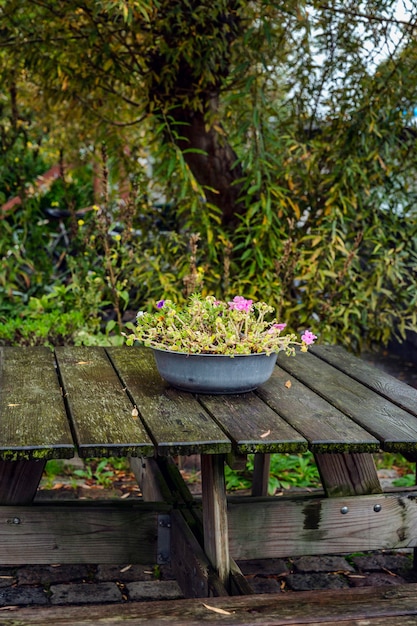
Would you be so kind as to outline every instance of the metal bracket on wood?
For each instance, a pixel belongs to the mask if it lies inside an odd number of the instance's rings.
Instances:
[[[161,565],[164,564],[169,563],[171,559],[171,519],[169,514],[159,514],[158,517],[158,533],[157,556],[157,563]]]

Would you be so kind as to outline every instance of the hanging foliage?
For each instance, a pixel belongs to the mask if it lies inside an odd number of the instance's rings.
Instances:
[[[417,104],[417,10],[411,7],[399,14],[400,3],[390,0],[285,1],[195,0],[1,0],[0,5],[0,70],[4,86],[14,85],[15,97],[3,100],[2,133],[17,106],[31,108],[32,128],[45,131],[44,150],[63,149],[68,162],[84,152],[105,143],[108,169],[115,182],[112,196],[101,197],[113,221],[126,222],[118,201],[127,187],[137,235],[114,245],[112,294],[119,283],[125,306],[137,307],[165,295],[179,299],[185,295],[184,280],[190,272],[188,240],[196,232],[200,238],[195,262],[204,291],[227,297],[238,294],[269,301],[295,329],[310,327],[319,330],[321,340],[341,342],[355,350],[368,341],[387,342],[393,332],[403,337],[407,329],[416,329],[417,222],[416,217],[417,129],[412,112]],[[100,271],[100,264],[88,244],[96,217],[93,213],[76,245],[82,253],[84,271]]]

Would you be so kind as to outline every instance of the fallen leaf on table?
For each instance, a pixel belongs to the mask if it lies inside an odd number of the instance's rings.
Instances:
[[[289,389],[290,387],[291,389],[292,384],[290,380],[288,380],[287,382],[286,380],[285,387]]]
[[[135,405],[132,411],[132,416],[133,418],[137,418],[139,414],[138,410]]]
[[[260,435],[261,438],[263,438],[267,437],[270,433],[271,431],[269,430],[265,432]]]
[[[224,615],[232,615],[232,613],[223,609],[215,607],[213,607],[203,603],[203,606],[209,610],[210,610],[216,613]]]

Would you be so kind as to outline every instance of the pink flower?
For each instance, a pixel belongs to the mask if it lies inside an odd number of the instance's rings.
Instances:
[[[272,334],[276,332],[276,331],[280,332],[286,328],[287,324],[285,323],[275,323],[277,324],[273,324],[271,328],[268,331],[269,334]]]
[[[314,343],[315,339],[318,337],[308,330],[307,329],[301,337],[301,339],[306,345],[310,345]]]
[[[235,296],[232,302],[228,302],[230,310],[246,311],[249,312],[250,310],[251,312],[253,300],[248,300],[241,296]]]
[[[272,326],[280,331],[281,331],[285,329],[287,325],[286,323],[277,323]]]

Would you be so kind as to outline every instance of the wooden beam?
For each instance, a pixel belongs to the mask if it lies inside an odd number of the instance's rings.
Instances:
[[[210,455],[202,454],[201,459],[202,487],[204,541],[204,549],[213,566],[217,570],[220,580],[228,590],[229,588],[230,561],[229,552],[226,494],[224,472],[224,455]]]
[[[206,598],[212,595],[219,596],[227,596],[229,595],[226,589],[221,583],[208,559],[185,520],[181,512],[177,511],[173,511],[171,516],[172,524],[172,538],[171,567],[178,583],[186,598]]]
[[[203,579],[207,579],[208,596],[224,596],[227,592],[223,584],[215,574],[214,569],[203,550],[204,538],[201,504],[194,499],[182,477],[176,464],[168,457],[157,457],[157,464],[167,483],[169,489],[180,508],[183,521],[181,522],[176,519],[176,511],[172,512],[173,523],[172,530],[172,542],[171,565],[185,596],[190,598],[190,581],[189,576],[184,578],[184,574],[177,562],[177,546],[182,542],[181,550],[189,554],[181,556],[182,566],[192,572],[191,581],[191,591],[194,587],[193,576],[200,577],[199,573],[203,572]],[[251,595],[253,591],[237,564],[229,556],[230,566],[229,580],[230,584],[230,592],[234,595]],[[201,589],[197,588],[198,593],[201,594]],[[190,564],[194,564],[191,571]]]
[[[0,460],[0,504],[7,505],[29,504],[33,500],[40,482],[46,462],[45,460],[19,461],[4,461]]]
[[[268,496],[268,488],[270,469],[270,454],[258,454],[260,453],[254,455],[254,466],[252,488],[252,496]]]
[[[329,497],[372,494],[382,493],[382,488],[380,484],[373,456],[368,453],[326,453],[314,455],[319,472],[324,490]]]
[[[44,504],[37,504],[29,506],[0,506],[0,553],[3,564],[80,563],[143,563],[155,565],[158,561],[158,544],[159,516],[168,514],[171,508],[165,504],[128,503],[103,501],[99,503],[77,502],[60,502],[56,505]]]
[[[149,502],[173,502],[173,497],[159,469],[157,462],[154,458],[138,457],[129,457],[130,467],[136,478],[141,490],[144,501]]]
[[[230,553],[236,560],[259,558],[271,558],[302,555],[350,553],[357,551],[392,549],[417,546],[417,491],[404,493],[334,498],[313,497],[309,498],[259,498],[255,499],[229,498],[228,512]]]

